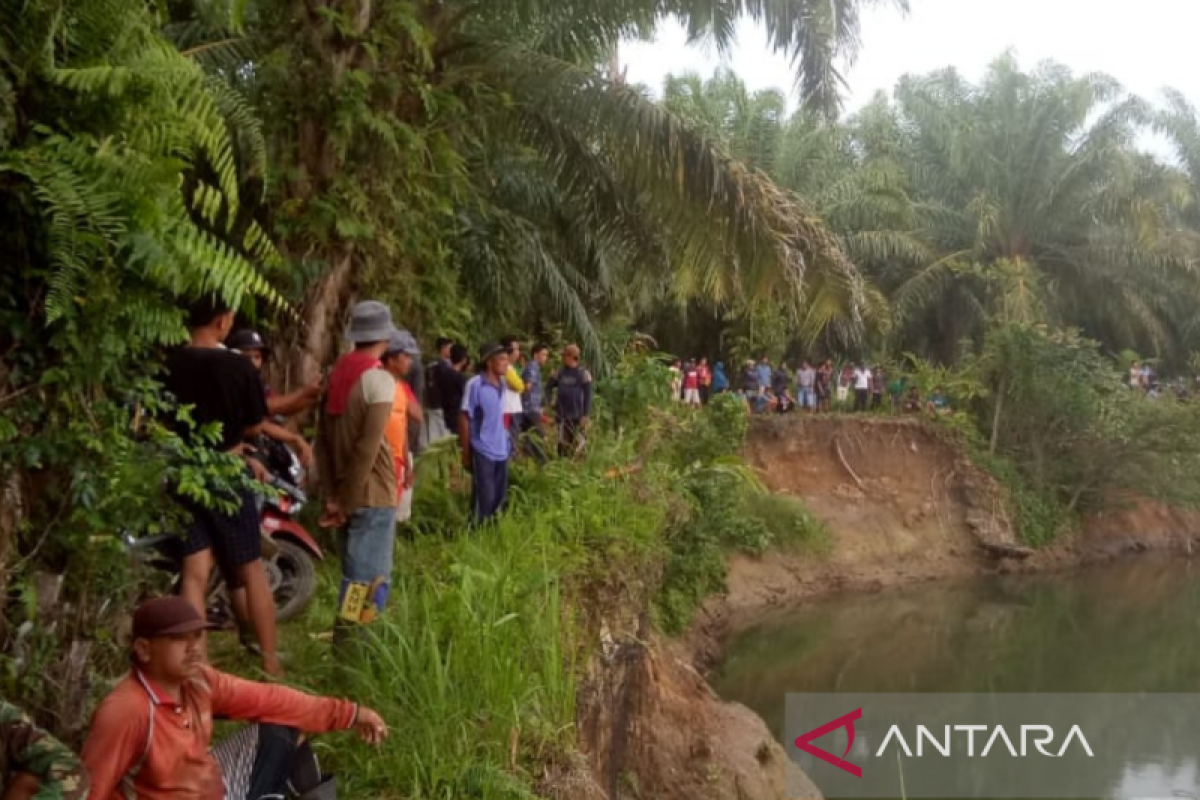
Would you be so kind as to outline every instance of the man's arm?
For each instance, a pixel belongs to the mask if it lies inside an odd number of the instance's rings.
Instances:
[[[140,714],[132,717],[127,709],[119,707],[106,700],[100,706],[94,715],[89,733],[82,750],[82,760],[91,783],[88,800],[124,800],[125,795],[120,789],[125,777],[147,753],[149,742],[149,721]],[[147,703],[145,713],[149,714]]]
[[[382,370],[370,370],[362,376],[364,396],[368,405],[364,421],[353,448],[344,483],[351,487],[361,486],[366,483],[383,442],[387,423],[391,414],[395,392],[398,388],[394,379]],[[348,514],[351,509],[342,509]]]
[[[267,408],[270,415],[290,416],[302,413],[313,407],[319,400],[321,388],[319,384],[313,384],[283,395],[273,395],[267,398]]]
[[[262,423],[262,431],[268,437],[295,449],[300,462],[307,468],[312,463],[313,451],[303,437],[271,421],[267,420]]]
[[[582,370],[583,390],[583,417],[587,419],[591,415],[593,400],[593,391],[594,383],[589,370]]]
[[[6,753],[6,762],[10,774],[23,773],[31,776],[37,781],[27,781],[29,788],[35,791],[25,793],[29,797],[79,800],[87,795],[88,789],[87,775],[80,761],[71,750],[40,728],[16,706],[0,701],[0,734]]]
[[[525,391],[525,386],[515,368],[510,365],[505,375],[506,382],[510,389],[520,394]]]
[[[356,705],[348,701],[326,697],[319,697],[276,684],[259,683],[242,679],[210,668],[205,668],[205,677],[212,691],[213,711],[214,716],[293,727],[309,733],[317,733],[348,729],[355,723]]]

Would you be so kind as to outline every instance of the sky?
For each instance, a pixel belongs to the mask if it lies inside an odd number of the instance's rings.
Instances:
[[[968,78],[977,79],[992,60],[1011,47],[1025,68],[1053,58],[1080,73],[1098,71],[1112,75],[1129,90],[1155,101],[1161,97],[1161,87],[1174,86],[1200,107],[1200,38],[1200,0],[910,0],[911,11],[906,16],[888,7],[864,11],[861,57],[845,73],[849,82],[846,109],[853,112],[880,90],[889,90],[903,74],[927,72],[953,64]],[[787,59],[768,50],[764,33],[747,19],[740,25],[737,45],[725,60],[713,48],[687,47],[683,30],[675,23],[664,24],[655,42],[623,44],[620,55],[631,82],[644,83],[659,93],[666,74],[691,70],[708,76],[719,65],[731,66],[751,89],[772,88],[792,89],[792,72]]]

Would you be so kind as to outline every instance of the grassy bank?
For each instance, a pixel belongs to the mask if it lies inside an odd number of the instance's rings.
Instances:
[[[319,597],[305,619],[282,632],[290,679],[299,686],[363,700],[378,709],[392,726],[392,735],[380,752],[336,736],[322,739],[329,766],[343,776],[347,796],[426,798],[517,798],[533,796],[549,765],[571,762],[575,757],[575,702],[580,674],[600,640],[599,625],[614,603],[653,597],[653,615],[664,629],[684,625],[700,600],[723,585],[727,548],[760,549],[777,537],[800,540],[820,535],[797,504],[762,498],[760,486],[734,456],[743,443],[746,422],[738,403],[719,404],[700,413],[662,403],[644,408],[635,421],[617,427],[611,398],[605,405],[585,460],[515,467],[511,508],[493,525],[471,530],[467,520],[467,486],[455,469],[453,443],[437,447],[421,461],[411,535],[398,543],[393,591],[386,616],[376,624],[361,657],[338,661],[324,636],[331,626],[337,578],[337,564],[327,562]],[[253,669],[249,659],[217,648],[215,652],[240,672]]]

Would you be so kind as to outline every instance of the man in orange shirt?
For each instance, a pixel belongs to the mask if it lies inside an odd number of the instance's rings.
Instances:
[[[375,711],[344,700],[313,696],[285,687],[248,681],[217,671],[204,662],[201,640],[208,624],[189,603],[175,596],[146,601],[134,614],[132,670],[98,707],[81,757],[92,781],[89,800],[168,800],[251,800],[286,796],[289,785],[303,798],[333,797],[332,779],[321,776],[308,746],[299,734],[354,729],[364,741],[375,745],[387,736],[387,727]],[[214,717],[256,722],[210,751]]]
[[[392,412],[385,430],[385,435],[391,447],[396,467],[399,503],[397,514],[397,522],[406,522],[411,514],[411,495],[414,479],[413,460],[408,438],[410,414],[418,410],[407,379],[414,362],[419,363],[420,353],[416,340],[409,331],[398,330],[392,334],[387,348],[381,357],[381,363],[397,382],[397,390],[393,401]]]

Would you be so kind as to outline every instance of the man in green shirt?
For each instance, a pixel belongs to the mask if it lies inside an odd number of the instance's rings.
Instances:
[[[71,750],[38,726],[16,706],[0,700],[0,767],[2,773],[2,800],[83,800],[87,795],[89,787],[86,774],[79,759]]]

